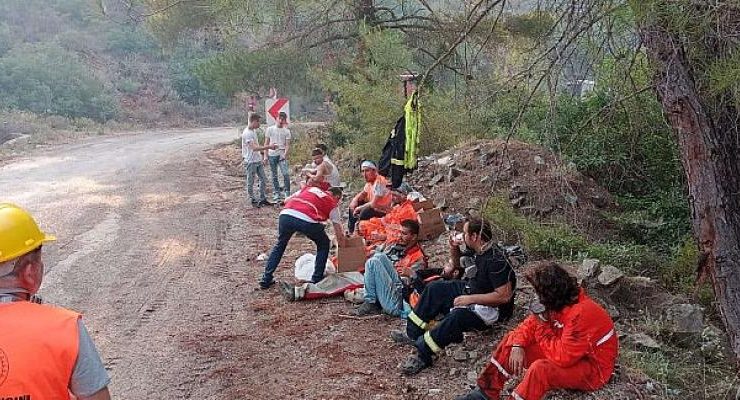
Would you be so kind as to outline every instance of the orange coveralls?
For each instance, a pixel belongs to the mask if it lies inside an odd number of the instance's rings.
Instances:
[[[544,322],[532,314],[502,339],[477,381],[479,388],[490,399],[498,399],[505,382],[512,377],[508,370],[508,363],[512,345],[524,348],[526,371],[523,379],[510,395],[517,400],[541,400],[550,389],[573,389],[585,391],[592,391],[600,388],[607,383],[611,376],[618,353],[618,341],[612,319],[604,309],[590,298],[581,290],[577,303],[566,307],[559,312],[551,312],[549,322]]]
[[[395,206],[383,217],[377,217],[362,221],[359,221],[358,229],[359,233],[366,241],[369,246],[374,247],[383,242],[392,243],[397,241],[400,235],[401,229],[400,222],[409,219],[417,222],[417,213],[413,207],[413,202],[409,200],[405,200],[404,202]]]

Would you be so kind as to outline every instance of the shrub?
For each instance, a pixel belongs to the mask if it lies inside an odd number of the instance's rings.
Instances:
[[[0,106],[46,114],[56,114],[74,118],[85,117],[101,121],[108,120],[116,114],[116,104],[113,98],[109,95],[101,82],[96,79],[88,68],[72,54],[55,45],[25,45],[13,49],[0,59],[0,68],[3,72],[0,76],[0,92],[4,93],[0,101]]]

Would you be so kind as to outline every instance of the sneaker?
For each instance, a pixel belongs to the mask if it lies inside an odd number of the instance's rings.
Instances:
[[[408,336],[405,331],[399,330],[394,330],[390,332],[390,336],[394,342],[405,345],[414,346],[415,346],[415,341],[408,337]]]
[[[258,204],[261,206],[270,206],[274,205],[273,203],[268,201],[267,199],[260,200]]]
[[[456,400],[489,400],[489,398],[479,389],[481,388],[476,387],[475,389],[465,395],[459,396],[454,399]]]
[[[256,208],[260,208],[261,207],[261,203],[255,200],[252,200],[251,203],[252,207]]]
[[[407,359],[401,367],[402,374],[409,376],[417,374],[431,365],[427,363],[423,360],[417,355],[412,355]]]
[[[382,310],[376,303],[364,302],[353,311],[356,316],[364,316],[381,314]]]
[[[295,288],[294,286],[289,284],[286,282],[280,282],[280,290],[281,294],[288,302],[292,302],[296,301]]]

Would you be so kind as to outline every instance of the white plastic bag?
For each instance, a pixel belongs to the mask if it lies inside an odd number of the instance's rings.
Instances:
[[[306,253],[301,256],[296,260],[295,265],[295,270],[294,274],[297,279],[306,281],[310,281],[312,277],[314,270],[315,259],[315,255],[310,253]],[[330,274],[336,273],[336,270],[332,262],[328,258],[327,260],[325,272],[324,271],[325,275]]]

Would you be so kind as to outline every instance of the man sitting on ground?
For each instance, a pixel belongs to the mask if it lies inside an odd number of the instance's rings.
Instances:
[[[607,383],[613,371],[618,352],[618,340],[611,317],[603,308],[588,297],[583,289],[579,289],[576,279],[568,274],[563,268],[553,262],[543,262],[528,272],[525,277],[531,283],[538,298],[529,306],[533,313],[501,340],[477,381],[478,387],[469,394],[456,398],[460,400],[498,400],[506,381],[513,377],[523,375],[523,379],[511,393],[512,399],[541,400],[548,391],[556,389],[571,389],[587,391],[597,390]]]
[[[284,209],[279,213],[278,228],[278,241],[273,248],[267,261],[263,276],[259,283],[260,289],[267,289],[274,283],[273,275],[293,234],[299,232],[303,234],[316,244],[317,251],[312,282],[319,282],[324,277],[324,272],[330,249],[330,240],[325,232],[323,221],[331,220],[337,239],[341,241],[344,237],[340,223],[340,215],[337,207],[342,197],[342,189],[333,187],[326,191],[316,187],[308,186],[286,199]]]
[[[364,238],[367,245],[372,247],[385,242],[396,242],[401,232],[401,222],[408,219],[417,221],[418,215],[413,205],[413,201],[407,199],[407,195],[411,192],[411,187],[406,183],[402,183],[398,188],[391,190],[393,208],[383,217],[375,217],[363,221],[359,221],[357,230],[360,236]]]
[[[398,306],[396,300],[401,298],[396,296],[398,290],[387,281],[391,280],[394,285],[401,281],[393,279],[400,274],[407,277],[416,271],[425,268],[427,264],[426,257],[418,243],[417,238],[419,226],[415,220],[404,221],[403,234],[397,243],[389,243],[378,249],[365,264],[365,275],[359,272],[347,272],[328,275],[321,281],[317,283],[306,283],[296,286],[281,281],[281,292],[287,301],[309,300],[337,296],[349,290],[365,287],[366,295],[364,300],[372,306],[361,305],[356,313],[360,315],[378,314],[382,310],[375,303],[380,302],[384,311],[391,315],[400,316],[403,308]],[[367,292],[373,293],[368,297]]]
[[[463,227],[463,240],[468,249],[472,251],[475,272],[469,280],[440,280],[430,283],[424,290],[417,304],[407,318],[406,331],[394,331],[390,333],[394,341],[415,346],[416,352],[402,365],[402,372],[407,375],[413,375],[432,365],[434,356],[440,353],[449,343],[462,343],[464,331],[485,330],[494,323],[508,319],[513,312],[516,275],[500,249],[493,240],[491,225],[480,219],[470,219]],[[450,248],[453,268],[459,268],[461,253],[458,246],[462,244],[451,239]],[[430,325],[438,314],[445,314],[444,318],[430,330]]]
[[[414,220],[403,220],[401,224],[401,233],[396,243],[387,245],[377,249],[365,263],[364,284],[365,282],[364,301],[356,310],[355,314],[359,316],[378,314],[382,312],[394,316],[401,316],[403,312],[403,288],[408,285],[413,274],[427,266],[427,259],[418,242],[419,224]]]
[[[392,199],[390,190],[388,188],[388,182],[386,178],[378,174],[377,165],[372,161],[367,160],[362,162],[361,166],[361,170],[366,183],[362,191],[355,196],[351,201],[349,207],[349,214],[348,229],[349,233],[353,233],[355,229],[355,225],[357,221],[366,220],[375,217],[381,217],[390,211]]]

